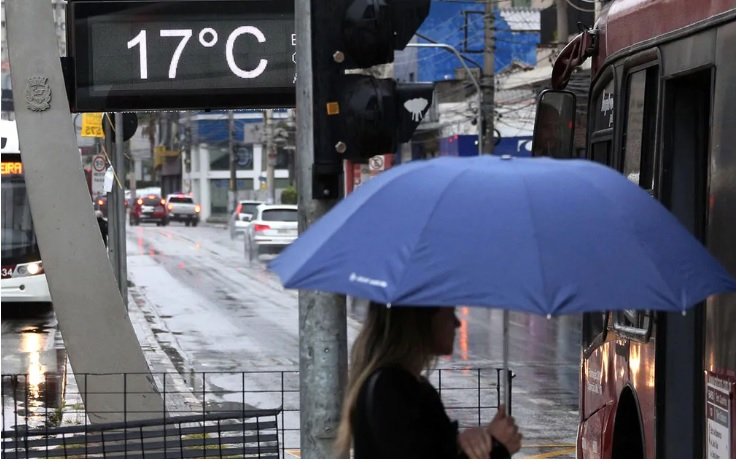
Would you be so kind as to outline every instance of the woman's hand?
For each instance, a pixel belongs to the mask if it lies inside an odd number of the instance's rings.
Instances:
[[[488,459],[492,447],[491,436],[489,432],[484,428],[480,427],[470,428],[465,430],[458,435],[458,443],[461,450],[471,459]]]
[[[518,428],[514,421],[514,418],[506,414],[506,409],[504,405],[500,405],[499,410],[487,428],[488,432],[492,437],[505,446],[511,455],[517,452],[521,446],[522,435],[519,433]]]

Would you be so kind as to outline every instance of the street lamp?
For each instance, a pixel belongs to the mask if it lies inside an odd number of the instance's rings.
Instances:
[[[437,48],[444,49],[451,52],[456,56],[463,66],[476,89],[478,102],[478,119],[479,123],[477,124],[478,130],[478,151],[479,155],[483,155],[483,112],[482,110],[483,96],[480,85],[471,72],[460,53],[451,45],[443,43],[410,43],[405,46],[416,48]]]

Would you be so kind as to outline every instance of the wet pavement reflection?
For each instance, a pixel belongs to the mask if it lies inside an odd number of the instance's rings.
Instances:
[[[3,430],[26,424],[32,427],[52,426],[58,423],[65,384],[66,354],[55,316],[50,306],[2,303],[2,310],[2,424]]]

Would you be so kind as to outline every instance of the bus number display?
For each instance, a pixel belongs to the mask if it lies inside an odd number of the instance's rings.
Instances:
[[[1,162],[1,168],[0,172],[2,176],[11,175],[18,175],[23,174],[23,166],[21,162]]]

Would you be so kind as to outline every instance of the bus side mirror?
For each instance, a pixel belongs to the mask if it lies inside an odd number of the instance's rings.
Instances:
[[[533,134],[532,155],[536,157],[543,156],[557,158],[573,158],[573,144],[575,124],[576,104],[576,97],[571,91],[544,90],[538,100]]]

